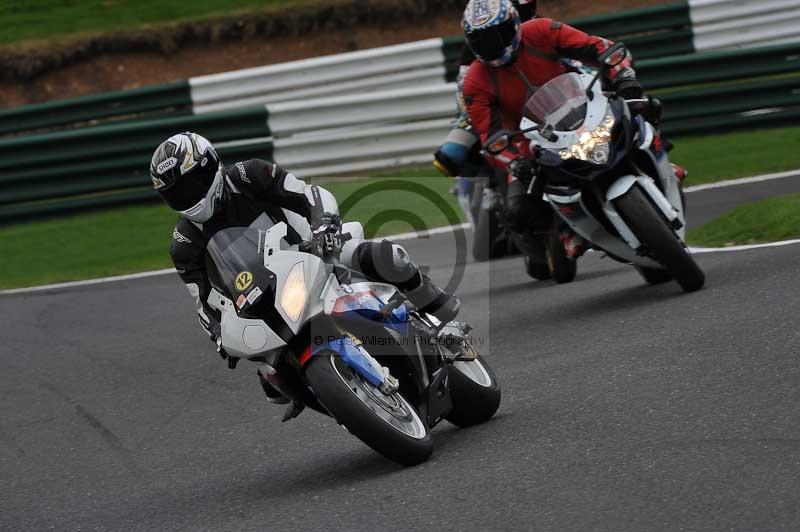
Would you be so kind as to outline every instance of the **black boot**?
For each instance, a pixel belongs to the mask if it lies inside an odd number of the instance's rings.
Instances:
[[[445,323],[453,321],[457,315],[460,309],[460,301],[456,296],[448,294],[445,292],[426,276],[420,274],[422,281],[418,287],[412,290],[407,291],[406,295],[411,302],[422,312],[435,316],[440,322]]]
[[[454,296],[446,293],[422,273],[402,246],[384,240],[379,243],[371,242],[365,242],[359,245],[355,252],[355,264],[368,278],[394,285],[405,294],[408,298],[420,311],[433,315],[442,322],[446,323],[453,320],[460,308],[460,301]]]

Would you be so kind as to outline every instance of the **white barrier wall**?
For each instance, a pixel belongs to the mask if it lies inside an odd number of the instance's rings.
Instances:
[[[755,1],[737,0],[689,0],[694,39],[695,50],[699,52],[718,49],[748,47],[786,43],[800,40],[800,0],[759,0]]]
[[[380,124],[412,122],[434,118],[453,118],[457,111],[455,99],[455,84],[442,84],[410,89],[385,91],[311,100],[295,101],[272,104],[266,106],[269,113],[269,125],[275,138],[280,138],[295,134],[349,126],[360,126],[376,123]]]
[[[433,159],[433,152],[446,136],[451,126],[451,119],[445,118],[410,123],[345,129],[328,131],[323,135],[303,135],[275,141],[275,160],[299,175],[308,177],[333,175],[412,164],[431,163]]]
[[[194,78],[189,80],[194,111],[197,114],[316,96],[370,91],[391,86],[393,82],[405,84],[393,87],[428,85],[432,80],[445,84],[443,46],[442,39],[429,39],[410,43],[309,59]]]

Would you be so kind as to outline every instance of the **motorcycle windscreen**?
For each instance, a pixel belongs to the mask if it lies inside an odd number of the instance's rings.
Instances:
[[[555,78],[536,91],[526,104],[525,111],[525,116],[533,121],[542,128],[550,126],[556,131],[575,131],[583,125],[586,115],[589,102],[583,82],[580,76],[574,73],[568,73]]]
[[[264,233],[254,228],[234,227],[217,232],[208,243],[207,253],[216,271],[217,276],[210,276],[213,284],[233,302],[238,313],[252,306],[265,297],[274,297],[275,276],[264,267],[261,246]]]

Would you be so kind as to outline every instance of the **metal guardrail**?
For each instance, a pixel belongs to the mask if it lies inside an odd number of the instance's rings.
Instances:
[[[378,125],[327,131],[323,134],[299,136],[275,140],[275,158],[283,165],[302,176],[325,176],[362,171],[379,168],[383,169],[403,165],[430,162],[432,158],[432,146],[437,146],[450,130],[452,120],[448,115],[443,118],[387,125]]]
[[[272,104],[266,107],[269,113],[269,124],[275,138],[341,127],[361,127],[371,124],[402,123],[416,122],[433,118],[452,118],[457,110],[454,96],[456,88],[454,84],[439,84],[419,88],[385,91],[364,95],[356,95]]]
[[[637,72],[645,87],[651,90],[689,85],[705,84],[763,76],[800,72],[800,42],[791,44],[730,51],[716,51],[699,54],[644,61],[637,64]]]
[[[217,114],[161,119],[131,124],[116,124],[63,132],[0,140],[0,205],[5,209],[7,205],[23,202],[61,198],[71,195],[87,194],[149,184],[148,167],[153,148],[168,136],[186,130],[199,130],[220,141],[225,141],[269,137],[270,131],[267,122],[268,112],[263,108]],[[264,151],[264,157],[272,153],[263,150],[263,142],[258,151]]]
[[[353,52],[199,77],[167,84],[0,110],[0,135],[19,134],[43,129],[70,128],[100,121],[151,118],[153,114],[172,115],[201,114],[309,98],[409,88],[454,81],[463,45],[463,37],[439,38],[387,47]],[[573,23],[587,31],[626,41],[639,59],[693,51],[688,3],[679,3],[580,19]]]
[[[737,48],[794,42],[800,39],[800,0],[760,0],[756,2],[744,2],[740,0],[690,0],[689,5],[693,31],[695,50],[700,51],[728,48]]]
[[[198,130],[213,140],[227,161],[258,157],[276,160],[303,176],[333,175],[428,161],[435,146],[445,137],[454,111],[454,86],[444,81],[454,77],[463,42],[461,38],[438,39],[209,76],[168,85],[0,111],[0,134],[20,129],[32,129],[166,111],[169,117],[113,123],[58,132],[0,139],[0,223],[36,216],[154,199],[146,172],[153,147],[167,136],[185,130]],[[731,21],[719,21],[719,13],[736,3],[734,13],[774,20],[774,14],[753,10],[796,7],[800,0],[769,0],[745,5],[731,0],[691,0],[690,4],[673,4],[577,21],[579,28],[623,40],[635,51],[640,78],[665,102],[665,131],[672,135],[786,123],[800,117],[800,58],[800,43],[692,55],[694,31],[701,26],[716,38],[735,29]],[[192,104],[196,115],[183,116]]]
[[[91,122],[106,118],[148,114],[171,115],[191,115],[191,101],[188,81],[179,81],[171,83],[77,98],[23,106],[15,108],[0,110],[0,135],[17,134],[48,128]]]
[[[442,39],[429,39],[410,43],[321,57],[244,70],[193,78],[189,82],[195,113],[202,113],[212,110],[225,110],[242,106],[242,102],[263,104],[291,100],[298,100],[308,96],[343,93],[342,84],[352,93],[364,93],[375,90],[376,86],[386,86],[389,77],[394,76],[410,83],[418,83],[421,79],[429,81],[432,69],[439,74],[438,83],[444,82]],[[422,71],[419,78],[409,74],[413,71]]]

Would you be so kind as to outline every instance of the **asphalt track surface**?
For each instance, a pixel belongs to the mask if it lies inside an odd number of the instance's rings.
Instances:
[[[192,306],[176,275],[45,292],[0,297],[0,412],[0,531],[74,530],[165,531],[451,530],[658,531],[691,530],[800,531],[800,334],[797,329],[800,293],[797,277],[800,246],[787,247],[697,256],[709,279],[705,290],[685,296],[675,284],[647,287],[632,269],[593,254],[581,260],[578,281],[565,287],[527,279],[519,259],[468,265],[460,288],[466,318],[486,341],[483,350],[501,380],[504,401],[494,420],[463,431],[445,423],[435,429],[436,452],[428,463],[405,470],[383,459],[327,418],[309,411],[285,425],[278,422],[284,408],[265,403],[252,368],[243,362],[236,371],[227,370],[196,326]],[[452,235],[439,235],[407,246],[441,283],[452,274]],[[690,195],[690,214],[699,222],[702,211],[740,202],[749,195],[743,187]]]

